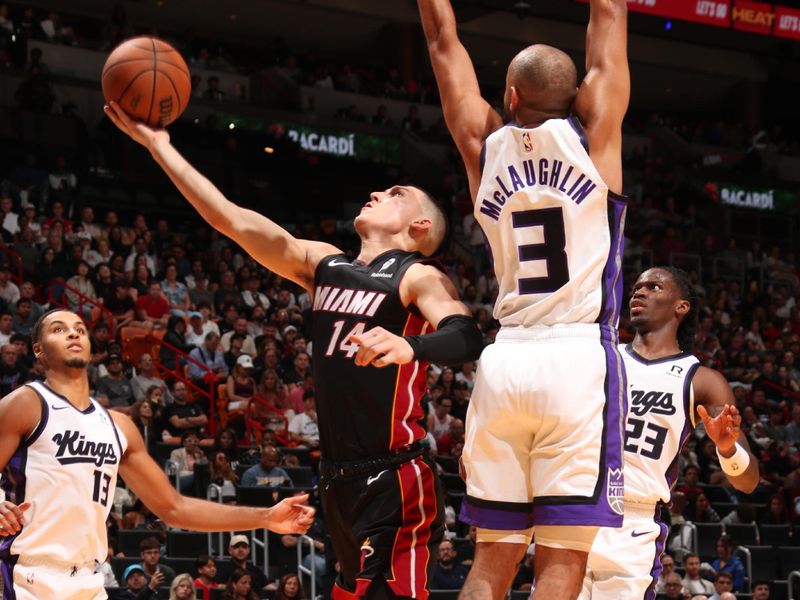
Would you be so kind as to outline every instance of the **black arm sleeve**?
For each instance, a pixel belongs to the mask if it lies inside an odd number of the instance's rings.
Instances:
[[[477,326],[471,318],[463,315],[453,315],[443,318],[434,333],[418,336],[405,336],[405,339],[413,349],[415,359],[420,361],[431,362],[449,365],[477,359],[483,349],[483,337]]]

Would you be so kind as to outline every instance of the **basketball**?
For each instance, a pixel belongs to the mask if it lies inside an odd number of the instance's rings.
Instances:
[[[111,52],[104,65],[102,75],[102,89],[105,100],[116,102],[133,118],[154,127],[164,127],[176,120],[186,108],[191,92],[191,79],[188,67],[181,54],[166,42],[150,37],[136,37],[124,41]]]

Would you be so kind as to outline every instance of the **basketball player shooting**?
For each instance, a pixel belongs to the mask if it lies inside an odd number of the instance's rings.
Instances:
[[[226,531],[268,528],[279,533],[305,533],[313,522],[314,509],[303,505],[308,495],[289,498],[270,508],[233,507],[180,496],[148,453],[135,424],[126,416],[104,408],[90,396],[87,369],[91,354],[87,326],[76,313],[58,309],[45,313],[32,327],[33,352],[45,369],[45,381],[28,383],[0,400],[0,482],[5,498],[0,504],[0,557],[5,598],[20,600],[78,600],[104,598],[103,575],[94,573],[96,561],[103,562],[107,555],[106,521],[113,500],[118,472],[147,507],[169,526],[198,531]]]
[[[576,66],[567,54],[550,46],[534,45],[520,51],[508,67],[502,118],[481,96],[473,65],[457,34],[455,17],[449,0],[417,0],[447,125],[465,163],[477,220],[489,242],[500,290],[493,314],[502,324],[496,343],[484,351],[466,421],[465,466],[468,486],[460,518],[479,527],[475,561],[461,593],[463,598],[504,598],[536,525],[535,600],[575,599],[580,592],[587,556],[599,526],[622,525],[622,434],[626,391],[616,332],[622,295],[621,264],[625,202],[622,193],[621,126],[629,102],[630,86],[627,56],[627,8],[625,0],[591,0],[586,53],[586,77],[578,88]]]
[[[683,446],[700,419],[708,436],[716,445],[721,467],[731,485],[742,492],[751,493],[759,482],[758,460],[751,454],[745,437],[739,430],[741,421],[730,386],[720,373],[703,366],[689,351],[693,339],[697,310],[693,287],[685,271],[668,267],[647,269],[636,281],[629,305],[635,336],[633,342],[622,349],[629,386],[629,410],[627,418],[625,449],[624,525],[620,528],[602,528],[595,539],[589,558],[581,600],[615,600],[619,598],[655,599],[655,585],[661,571],[660,559],[669,530],[659,519],[661,506],[669,503],[671,490],[678,477],[678,459]]]
[[[237,243],[266,268],[304,287],[313,298],[313,363],[322,453],[320,487],[327,525],[341,569],[332,597],[340,599],[362,596],[370,598],[410,597],[425,600],[436,548],[444,533],[441,492],[432,462],[419,441],[425,436],[420,401],[425,389],[427,361],[456,364],[479,357],[483,338],[449,278],[426,258],[436,252],[445,236],[445,217],[430,196],[417,187],[399,186],[373,193],[353,223],[362,243],[357,260],[351,263],[340,249],[325,243],[298,239],[263,215],[234,205],[171,146],[167,132],[132,121],[114,102],[105,111],[120,129],[146,148],[187,199],[208,223]]]

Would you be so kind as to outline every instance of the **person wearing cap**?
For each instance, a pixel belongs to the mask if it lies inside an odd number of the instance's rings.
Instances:
[[[130,381],[123,371],[123,363],[121,355],[117,353],[110,353],[105,364],[107,373],[105,376],[99,378],[96,385],[96,392],[98,396],[104,395],[107,399],[110,407],[123,413],[128,414],[134,401],[133,391],[132,386]]]
[[[233,411],[237,410],[244,411],[255,393],[256,383],[252,376],[253,362],[251,357],[246,354],[241,354],[237,359],[232,372],[227,379],[226,385],[226,389],[228,400],[228,410]]]
[[[241,481],[242,486],[252,487],[256,486],[277,488],[278,487],[294,487],[294,483],[289,475],[283,468],[279,466],[281,461],[281,454],[276,447],[270,444],[265,444],[262,448],[259,463],[248,469],[243,473]]]
[[[231,537],[228,549],[234,568],[244,569],[251,575],[252,585],[253,589],[258,590],[262,589],[268,585],[268,580],[264,572],[253,564],[248,561],[250,554],[250,544],[249,539],[246,535],[238,534]]]
[[[125,589],[115,590],[109,595],[109,600],[156,600],[158,596],[156,591],[157,587],[157,583],[147,578],[142,564],[136,563],[128,566],[123,573],[123,580],[126,586]]]
[[[200,346],[203,344],[205,337],[208,332],[206,329],[202,313],[198,311],[190,311],[188,314],[188,325],[185,335],[186,343],[195,347],[195,348]]]

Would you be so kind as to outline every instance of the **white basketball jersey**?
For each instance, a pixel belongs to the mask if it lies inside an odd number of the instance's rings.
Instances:
[[[654,360],[648,360],[638,355],[629,344],[620,349],[626,368],[629,398],[626,425],[624,455],[625,501],[643,503],[669,502],[671,490],[678,477],[679,452],[694,427],[694,397],[691,380],[700,364],[695,356],[685,353]]]
[[[503,326],[553,325],[579,323],[598,323],[613,327],[617,325],[622,297],[621,259],[626,205],[624,199],[610,192],[590,159],[585,136],[577,119],[550,119],[537,128],[528,129],[507,125],[488,137],[483,148],[481,185],[475,202],[474,213],[488,241],[499,286],[494,315]]]
[[[41,421],[29,438],[22,442],[2,473],[0,483],[8,500],[17,504],[29,501],[33,506],[24,514],[27,522],[18,535],[0,537],[0,560],[15,556],[33,559],[78,565],[93,564],[95,560],[104,561],[107,554],[106,522],[114,496],[119,463],[127,445],[124,435],[116,426],[106,409],[93,399],[86,411],[79,411],[64,397],[38,381],[26,384],[39,394],[42,410]]]

